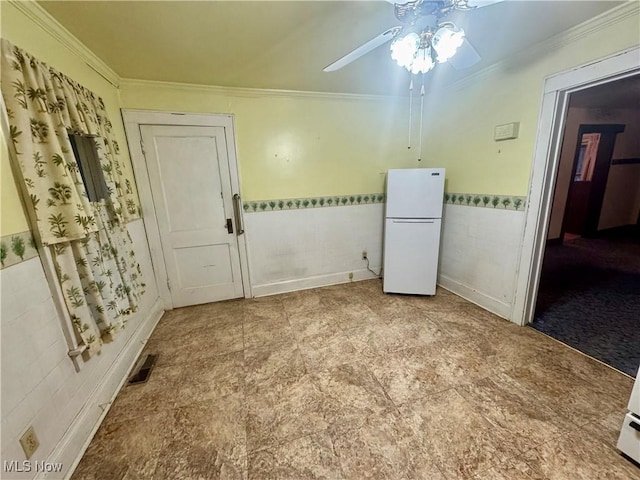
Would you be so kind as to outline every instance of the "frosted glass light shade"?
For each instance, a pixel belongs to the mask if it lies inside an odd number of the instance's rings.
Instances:
[[[437,61],[441,63],[445,62],[455,55],[458,49],[463,43],[465,35],[463,29],[455,29],[448,26],[443,26],[435,33],[432,42],[433,47],[437,54]]]
[[[406,35],[398,38],[393,41],[390,47],[392,59],[396,61],[398,65],[410,69],[419,46],[420,40],[418,34],[411,32]]]
[[[431,47],[419,49],[412,64],[411,69],[411,74],[426,73],[433,68],[435,64],[432,58],[431,51]]]

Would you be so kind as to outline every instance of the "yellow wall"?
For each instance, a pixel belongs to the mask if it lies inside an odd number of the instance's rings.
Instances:
[[[114,128],[115,136],[120,145],[126,145],[125,135],[120,113],[119,91],[92,69],[76,55],[12,4],[4,1],[0,3],[1,13],[1,30],[2,36],[91,90],[103,99]],[[0,207],[0,236],[28,230],[25,214],[20,204],[5,149],[3,148],[0,174],[2,178],[2,203]],[[122,159],[129,177],[133,179],[128,153],[125,147],[121,151]]]
[[[0,236],[2,236],[27,231],[29,228],[12,173],[10,167],[8,156],[7,145],[3,134],[0,140]]]
[[[182,85],[135,81],[122,83],[121,99],[124,108],[190,112],[234,114],[242,193],[245,200],[269,199],[341,194],[382,192],[384,188],[384,172],[390,168],[414,167],[418,165],[416,151],[407,149],[408,122],[406,103],[403,99],[378,99],[323,95],[283,95],[264,92],[250,96],[242,91],[212,89]]]
[[[637,45],[640,38],[640,17],[637,13],[572,41],[566,38],[569,43],[535,55],[522,56],[474,79],[459,88],[441,92],[428,100],[428,111],[425,141],[427,165],[447,167],[448,191],[458,192],[487,193],[510,195],[527,195],[544,78]],[[493,140],[495,126],[511,122],[520,122],[520,138],[498,142]]]

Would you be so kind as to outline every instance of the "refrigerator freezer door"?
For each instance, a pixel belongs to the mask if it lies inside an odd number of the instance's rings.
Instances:
[[[441,218],[444,192],[445,169],[441,168],[426,169],[390,169],[387,174],[386,213],[386,218]]]
[[[386,219],[385,224],[384,264],[383,288],[384,292],[429,295],[435,295],[441,223],[440,219],[419,220],[401,219]]]

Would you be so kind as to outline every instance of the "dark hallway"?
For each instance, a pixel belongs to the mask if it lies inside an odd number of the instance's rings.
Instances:
[[[637,226],[600,234],[597,238],[576,238],[566,241],[561,245],[549,245],[546,251],[533,327],[559,340],[632,376],[636,375],[640,359],[640,232]]]

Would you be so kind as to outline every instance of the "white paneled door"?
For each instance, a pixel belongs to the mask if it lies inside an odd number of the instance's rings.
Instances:
[[[174,307],[193,305],[244,296],[239,250],[238,233],[240,215],[238,197],[234,206],[227,137],[223,126],[160,125],[140,125],[140,130],[150,187],[171,298]]]

